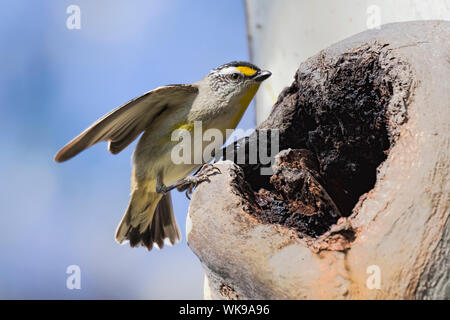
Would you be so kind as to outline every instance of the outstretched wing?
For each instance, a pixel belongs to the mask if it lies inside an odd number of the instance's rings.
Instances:
[[[159,115],[169,109],[174,108],[186,102],[193,101],[198,93],[198,87],[191,85],[170,85],[168,86],[160,87],[146,93],[139,97],[134,99],[115,109],[98,120],[78,136],[61,149],[56,155],[54,159],[58,162],[62,162],[67,160],[100,141],[109,141],[108,149],[111,153],[116,154],[120,152],[133,141]]]

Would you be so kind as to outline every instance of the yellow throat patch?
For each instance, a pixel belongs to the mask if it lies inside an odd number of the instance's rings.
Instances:
[[[234,127],[236,127],[243,115],[247,108],[257,91],[260,85],[260,83],[254,83],[247,91],[239,100],[240,107],[238,112],[237,113],[233,118],[232,124],[234,129]]]

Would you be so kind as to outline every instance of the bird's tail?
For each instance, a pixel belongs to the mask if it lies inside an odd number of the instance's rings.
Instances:
[[[159,248],[163,247],[165,238],[168,238],[173,245],[180,237],[180,232],[175,219],[170,193],[168,193],[163,196],[155,192],[145,192],[145,190],[135,189],[132,193],[128,207],[125,214],[116,231],[116,239],[120,244],[125,240],[129,240],[130,246],[133,247],[141,245],[146,247],[149,251],[153,248],[153,243],[157,244]]]

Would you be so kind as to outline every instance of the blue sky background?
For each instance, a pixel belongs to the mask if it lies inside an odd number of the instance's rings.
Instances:
[[[128,100],[160,85],[192,82],[200,79],[212,68],[233,60],[248,60],[244,6],[243,1],[88,1],[10,1],[2,1],[0,16],[0,118],[2,150],[0,164],[0,298],[71,299],[119,298],[124,299],[201,299],[203,295],[203,271],[197,258],[186,245],[185,226],[188,202],[183,193],[173,192],[174,208],[183,236],[182,242],[175,246],[149,252],[142,248],[133,249],[116,244],[114,233],[129,200],[130,159],[134,144],[115,157],[107,152],[105,143],[97,145],[68,162],[61,164],[54,163],[52,159],[57,150],[105,113]],[[66,29],[66,9],[71,3],[81,7],[81,30]],[[67,290],[66,285],[66,268],[73,264],[81,267],[81,290]],[[254,127],[254,108],[251,106],[238,127],[245,129]]]

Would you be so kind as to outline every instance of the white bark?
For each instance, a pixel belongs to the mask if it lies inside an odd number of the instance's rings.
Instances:
[[[387,23],[421,20],[450,20],[450,0],[345,0],[341,1],[327,0],[315,0],[311,1],[297,0],[246,0],[247,24],[251,61],[257,65],[272,71],[273,75],[264,82],[256,97],[256,109],[257,125],[266,119],[278,95],[284,87],[291,84],[293,71],[297,69],[299,63],[314,55],[319,51],[354,34],[373,28],[377,28],[377,24],[383,25]]]

